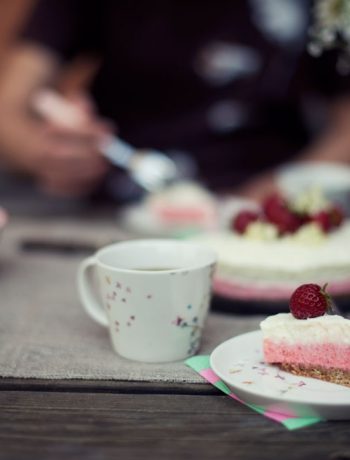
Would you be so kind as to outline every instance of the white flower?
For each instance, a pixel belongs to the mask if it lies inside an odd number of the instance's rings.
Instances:
[[[256,221],[251,223],[247,227],[245,234],[244,232],[244,237],[251,239],[265,241],[277,240],[278,236],[278,231],[275,225],[266,222]]]
[[[330,207],[331,203],[327,200],[322,191],[319,187],[312,187],[297,195],[291,203],[291,208],[296,212],[302,214],[314,214],[321,211],[326,210]]]
[[[289,240],[297,243],[309,245],[317,245],[322,243],[326,240],[327,236],[318,223],[312,222],[303,225],[295,234],[289,236]]]
[[[340,64],[344,64],[344,57],[350,58],[350,0],[319,0],[315,2],[313,10],[313,23],[310,29],[310,33],[311,41],[308,47],[310,53],[315,56],[321,55],[325,50],[329,49],[340,48],[342,52]],[[349,71],[344,67],[338,66],[338,71]]]

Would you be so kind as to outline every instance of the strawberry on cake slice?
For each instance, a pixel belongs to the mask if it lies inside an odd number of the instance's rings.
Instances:
[[[260,325],[263,335],[263,344],[264,358],[267,363],[278,365],[281,369],[297,375],[315,378],[350,387],[350,320],[333,313],[332,301],[326,290],[326,286],[322,288],[316,284],[303,284],[295,290],[290,299],[290,313],[280,313],[266,318]]]

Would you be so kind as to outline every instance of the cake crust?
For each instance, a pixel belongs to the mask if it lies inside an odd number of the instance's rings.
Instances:
[[[341,369],[333,368],[326,369],[321,367],[310,367],[298,364],[286,363],[276,363],[283,371],[289,372],[295,375],[307,377],[316,378],[325,381],[345,386],[350,387],[350,371],[345,371]]]

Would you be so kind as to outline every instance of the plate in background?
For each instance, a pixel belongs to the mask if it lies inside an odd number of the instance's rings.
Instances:
[[[314,187],[320,188],[328,199],[337,203],[342,207],[347,215],[350,215],[350,167],[344,164],[339,164],[332,162],[300,162],[285,165],[278,170],[276,177],[277,184],[283,193],[290,197],[292,197],[301,192]]]
[[[128,231],[138,236],[153,237],[184,237],[208,231],[209,230],[199,226],[177,225],[166,225],[155,217],[143,203],[139,203],[131,206],[126,207],[119,211],[117,216],[118,222],[124,230]],[[233,196],[228,197],[218,197],[218,220],[211,230],[229,228],[232,217],[242,209],[257,209],[258,205],[254,201]]]

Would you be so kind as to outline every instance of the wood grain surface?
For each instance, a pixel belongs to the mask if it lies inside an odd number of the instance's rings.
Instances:
[[[309,458],[340,460],[350,459],[350,422],[326,422],[296,431],[288,431],[282,426],[263,417],[205,385],[177,386],[171,388],[166,384],[155,384],[140,383],[136,385],[113,382],[92,382],[27,381],[25,389],[22,382],[4,378],[0,383],[0,460],[45,459],[51,460],[72,459],[96,460],[125,459],[239,459],[259,460],[272,459],[300,460]]]

